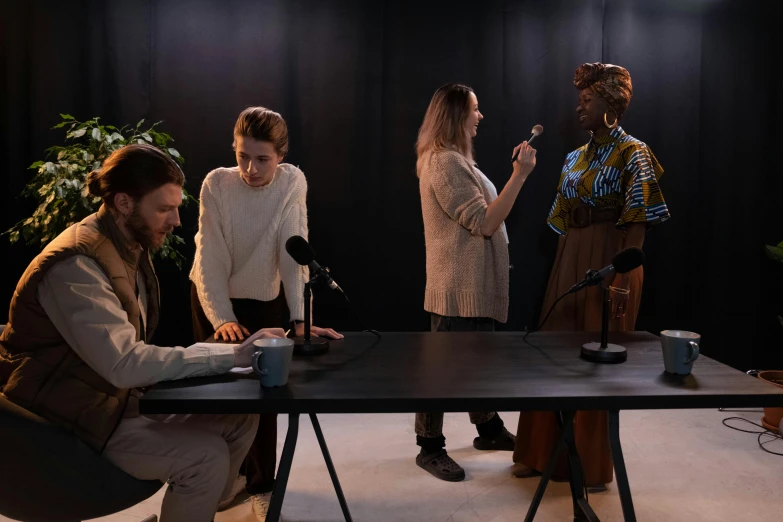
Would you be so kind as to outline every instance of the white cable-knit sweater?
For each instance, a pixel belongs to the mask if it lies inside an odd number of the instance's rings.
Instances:
[[[200,196],[199,230],[195,237],[196,253],[190,276],[196,287],[201,304],[214,329],[227,322],[236,321],[230,298],[242,298],[269,301],[277,297],[282,279],[292,320],[304,320],[304,304],[303,293],[306,276],[305,268],[295,263],[285,249],[285,243],[290,236],[299,235],[307,239],[306,180],[301,170],[289,164],[279,164],[272,182],[262,187],[250,187],[241,179],[238,167],[216,169],[208,174],[203,183]]]

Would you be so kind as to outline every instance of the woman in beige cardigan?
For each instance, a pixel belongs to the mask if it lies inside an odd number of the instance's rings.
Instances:
[[[522,186],[536,163],[536,152],[526,141],[517,146],[511,155],[518,154],[511,177],[499,195],[491,181],[474,165],[472,140],[483,117],[479,110],[476,96],[470,87],[449,83],[436,91],[426,112],[417,140],[417,173],[419,177],[426,247],[426,285],[424,309],[431,313],[431,331],[494,331],[494,321],[505,322],[507,318],[509,273],[508,238],[504,223]],[[416,459],[417,465],[441,480],[460,481],[465,477],[464,470],[447,454],[442,429],[444,413],[416,413],[417,444],[422,448]],[[470,419],[480,433],[472,445],[479,450],[514,450],[515,437],[506,430],[496,412],[470,412]]]

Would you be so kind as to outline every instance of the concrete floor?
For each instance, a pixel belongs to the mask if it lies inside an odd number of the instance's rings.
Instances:
[[[436,480],[415,465],[415,440],[412,415],[324,415],[319,417],[354,520],[358,521],[455,522],[522,521],[537,484],[537,479],[515,479],[510,474],[510,452],[478,452],[471,447],[475,431],[465,414],[447,414],[444,428],[450,453],[468,472],[463,483],[448,483]],[[621,436],[638,521],[780,521],[783,514],[783,457],[767,454],[758,447],[755,435],[734,431],[720,424],[723,418],[738,415],[758,422],[761,413],[742,414],[712,410],[686,410],[678,411],[631,411],[621,413]],[[283,510],[284,519],[289,522],[342,521],[340,509],[308,417],[301,418],[300,436]],[[572,521],[570,495],[567,484],[550,484],[535,520],[540,521]],[[623,521],[617,489],[613,483],[607,493],[590,495],[590,503],[603,522]],[[164,490],[132,509],[98,520],[106,522],[137,522],[149,514],[158,513]],[[217,515],[216,522],[250,522],[254,520],[247,502]],[[515,430],[518,414],[501,414],[509,429]],[[285,435],[286,416],[280,416],[279,451]],[[783,453],[783,440],[769,444],[771,450]]]

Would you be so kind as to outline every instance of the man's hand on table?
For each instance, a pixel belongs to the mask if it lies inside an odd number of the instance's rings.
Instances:
[[[251,366],[251,359],[256,347],[252,343],[244,346],[242,345],[235,347],[234,352],[235,359],[234,364],[235,367],[247,367]],[[285,337],[285,331],[281,328],[268,328],[266,329],[262,329],[261,334],[257,339],[276,338],[281,338]]]

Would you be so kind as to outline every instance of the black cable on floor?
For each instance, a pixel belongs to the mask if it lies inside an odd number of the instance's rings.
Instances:
[[[723,419],[722,423],[727,427],[734,430],[746,433],[759,434],[757,439],[759,447],[764,451],[771,454],[779,456],[783,456],[783,453],[773,451],[766,448],[765,445],[775,441],[783,440],[783,436],[781,434],[768,430],[762,425],[741,417],[730,417]],[[761,431],[757,430],[749,430],[736,427],[727,423],[727,421],[733,421],[736,420],[741,421],[756,427],[761,428]],[[769,439],[763,442],[762,441],[762,437],[766,437]]]

